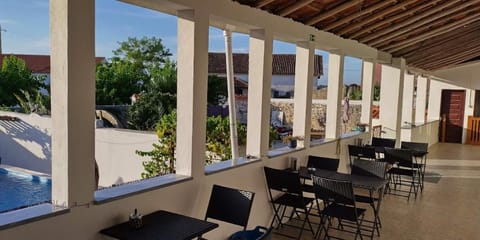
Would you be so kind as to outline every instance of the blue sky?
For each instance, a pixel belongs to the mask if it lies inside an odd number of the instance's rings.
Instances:
[[[119,41],[123,41],[130,37],[160,37],[164,45],[176,56],[177,48],[177,24],[176,17],[112,0],[96,0],[96,56],[112,57],[112,50],[117,49]],[[0,0],[0,25],[8,32],[2,32],[2,47],[4,53],[31,54],[49,54],[50,50],[49,25],[49,0]],[[344,83],[360,83],[361,65],[361,60],[347,57],[345,61]],[[209,44],[209,52],[224,52],[224,40],[222,30],[210,27]],[[248,35],[233,33],[233,52],[248,53]],[[274,46],[274,53],[295,53],[295,44],[275,41]],[[324,56],[324,74],[328,73],[328,53],[320,50],[315,52]],[[327,80],[325,76],[320,79],[320,84],[326,84]]]

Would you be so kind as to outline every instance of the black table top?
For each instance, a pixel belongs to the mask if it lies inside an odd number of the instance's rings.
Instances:
[[[378,190],[384,186],[387,182],[387,180],[376,177],[364,176],[358,175],[354,175],[342,173],[321,169],[317,169],[314,171],[310,171],[305,167],[300,167],[299,172],[300,177],[310,179],[312,174],[323,177],[334,179],[351,181],[353,186],[358,188],[362,188],[372,190]]]
[[[135,229],[131,227],[128,221],[119,224],[102,230],[99,232],[105,235],[119,239],[126,240],[138,239],[145,240],[159,240],[163,239],[168,240],[179,240],[192,239],[218,227],[218,224],[178,214],[161,210],[156,212],[143,216],[143,226],[139,229]]]

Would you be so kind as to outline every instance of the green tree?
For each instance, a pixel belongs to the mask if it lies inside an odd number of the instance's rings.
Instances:
[[[129,37],[127,41],[119,42],[120,46],[119,48],[113,51],[114,56],[113,60],[124,60],[128,62],[132,63],[140,67],[147,72],[153,69],[162,68],[172,54],[170,52],[162,43],[162,41],[160,38],[152,37],[145,37],[138,39],[135,37]]]
[[[19,96],[23,96],[22,90],[28,93],[33,96],[37,96],[41,88],[47,89],[48,87],[44,84],[45,76],[43,75],[37,75],[33,74],[31,70],[27,68],[25,61],[14,56],[12,56],[3,58],[3,63],[0,72],[0,104],[4,106],[14,106],[20,103],[15,95]]]
[[[132,94],[141,92],[142,88],[142,83],[148,79],[148,75],[144,73],[141,69],[134,64],[126,61],[118,60],[110,62],[105,62],[97,66],[96,95],[96,104],[102,105],[117,104],[129,104]]]
[[[217,105],[228,96],[227,84],[227,80],[225,77],[221,77],[214,75],[209,75],[208,78],[208,87],[207,100],[209,105]]]
[[[151,159],[142,162],[145,171],[141,175],[142,178],[148,178],[175,172],[175,161],[176,139],[176,120],[177,118],[176,111],[173,111],[169,114],[163,115],[158,124],[156,133],[157,133],[159,143],[153,145],[154,150],[150,151],[136,151],[137,154],[141,156],[147,156]]]
[[[373,96],[374,101],[380,101],[380,85],[374,85],[374,98]]]
[[[176,133],[176,120],[177,118],[176,111],[172,111],[171,113],[163,115],[158,124],[156,130],[159,139],[157,144],[153,144],[153,150],[149,151],[136,151],[137,154],[141,156],[146,156],[151,159],[142,162],[145,171],[141,174],[142,178],[147,178],[170,173],[174,173],[175,169]],[[214,160],[226,160],[231,158],[231,151],[229,127],[229,118],[215,117],[209,117],[207,120],[206,153],[206,159],[205,164],[209,164]],[[246,143],[246,125],[237,124],[238,140],[239,144],[242,145]]]

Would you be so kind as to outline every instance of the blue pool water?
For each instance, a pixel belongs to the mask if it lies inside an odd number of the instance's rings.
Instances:
[[[0,168],[0,212],[2,212],[27,206],[33,205],[51,200],[51,180],[43,177],[39,177]]]

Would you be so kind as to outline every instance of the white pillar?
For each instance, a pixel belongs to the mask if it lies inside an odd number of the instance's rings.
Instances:
[[[178,18],[178,54],[177,59],[178,63],[177,84],[177,127],[176,174],[189,175],[193,177],[199,177],[204,175],[205,151],[206,132],[208,65],[208,35],[209,21],[208,14],[195,10],[183,10],[177,12]]]
[[[224,30],[225,46],[227,78],[228,97],[229,113],[230,129],[231,149],[232,159],[233,159],[232,163],[235,164],[238,157],[239,157],[238,148],[238,142],[236,122],[235,94],[233,61],[232,46],[231,30]]]
[[[428,112],[427,117],[429,121],[436,120],[440,120],[441,118],[440,114],[441,106],[441,102],[442,88],[443,84],[440,81],[432,79],[429,77],[427,81],[428,81],[427,85],[429,88],[428,108]]]
[[[423,77],[420,74],[417,79],[416,104],[415,102],[416,109],[415,110],[415,123],[418,124],[424,124],[425,122],[426,100],[427,102],[427,78]]]
[[[384,137],[389,138],[396,138],[398,145],[400,142],[400,138],[403,102],[403,91],[405,67],[405,59],[395,59],[395,65],[399,67],[397,68],[385,65],[382,66],[382,75],[380,95],[380,119],[382,126],[382,130],[385,131]]]
[[[55,204],[70,207],[90,203],[93,199],[95,188],[94,164],[95,154],[95,54],[95,0],[80,1],[70,0],[50,0],[51,68],[52,146],[52,200]]]
[[[409,74],[405,74],[404,78],[403,99],[402,119],[401,124],[402,125],[409,124],[407,123],[413,124],[412,119],[413,112],[414,88],[414,75]]]
[[[373,87],[374,89],[373,80],[375,67],[375,63],[367,60],[362,60],[362,85],[361,118],[361,123],[368,124],[368,129],[372,135],[372,114],[373,92]]]
[[[326,130],[325,137],[328,139],[334,139],[340,137],[341,133],[341,104],[343,89],[343,80],[344,58],[344,54],[333,53],[329,53],[328,78],[327,102],[326,119]]]
[[[261,29],[250,31],[249,51],[248,106],[247,144],[246,151],[248,155],[260,157],[267,156],[269,148],[270,109],[272,70],[273,33],[268,29]]]
[[[296,48],[295,78],[294,112],[293,127],[293,136],[304,136],[303,146],[299,147],[310,147],[311,113],[314,72],[314,44],[311,42],[298,42]]]

